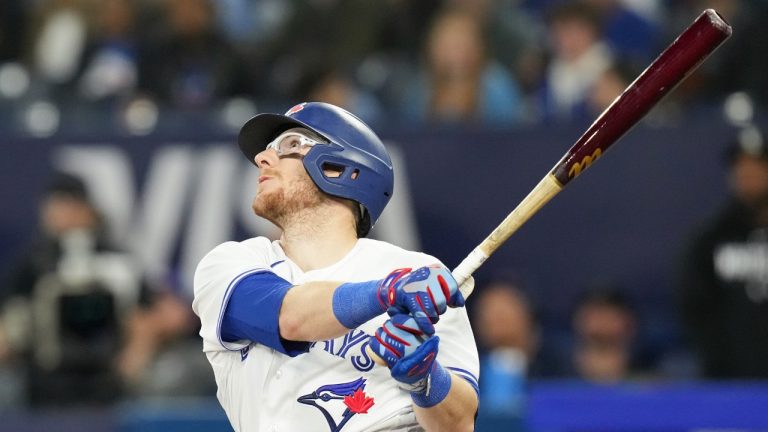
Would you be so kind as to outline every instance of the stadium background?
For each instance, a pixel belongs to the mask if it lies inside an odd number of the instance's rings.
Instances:
[[[113,43],[99,30],[99,13],[125,2],[43,1],[4,2],[0,8],[0,133],[7,155],[0,159],[0,269],[9,272],[38,229],[38,202],[57,171],[80,175],[108,223],[111,236],[141,264],[141,274],[184,302],[189,302],[191,272],[202,254],[221,241],[274,233],[248,216],[255,172],[238,154],[234,141],[239,124],[258,111],[284,111],[297,101],[318,98],[322,76],[340,76],[346,89],[348,108],[367,117],[394,153],[398,175],[395,198],[373,235],[405,247],[420,248],[453,267],[503,218],[582,132],[596,113],[586,104],[559,116],[543,109],[547,65],[555,57],[545,30],[554,1],[488,1],[493,15],[531,17],[531,49],[542,62],[534,78],[517,76],[514,65],[507,71],[520,90],[516,117],[476,116],[443,119],[430,112],[410,117],[412,89],[406,85],[425,63],[422,50],[431,21],[446,9],[474,3],[458,1],[402,2],[290,2],[234,0],[128,2],[135,20],[118,45],[137,76],[100,93],[85,86],[93,51]],[[527,381],[525,409],[511,413],[481,413],[478,430],[534,430],[677,431],[701,429],[767,430],[768,387],[764,381],[706,381],[681,327],[678,303],[681,256],[692,231],[709,218],[727,198],[725,151],[739,135],[767,124],[761,110],[768,72],[755,60],[736,61],[761,56],[767,40],[756,32],[747,44],[739,32],[768,17],[762,2],[736,2],[734,40],[621,141],[619,146],[532,219],[478,272],[478,289],[493,279],[513,277],[534,302],[542,333],[540,352],[550,353],[549,362],[562,361],[572,340],[571,317],[573,305],[588,286],[605,281],[616,283],[633,300],[641,322],[634,350],[640,377],[609,385],[593,385],[555,367]],[[0,430],[148,431],[153,430],[228,430],[212,388],[127,394],[111,404],[36,407],[25,402],[21,372],[13,362],[1,365]],[[227,52],[220,64],[235,65],[231,74],[201,78],[196,71],[185,79],[224,79],[231,87],[191,84],[188,92],[169,93],[161,89],[187,81],[173,73],[144,66],[173,55],[163,26],[172,11],[199,3],[207,14],[218,52]],[[705,7],[723,2],[686,1],[624,5],[650,25],[654,54]],[[58,30],[72,41],[46,49],[45,27],[64,11],[77,18]],[[60,54],[62,49],[76,59],[68,76],[40,58],[41,53]],[[654,56],[640,50],[636,57],[619,60],[640,65]],[[298,26],[318,26],[305,37],[291,36]],[[359,45],[333,49],[339,42],[355,38],[359,31]],[[323,43],[311,40],[313,33],[323,33]],[[194,331],[178,337],[194,341]],[[78,21],[84,34],[77,38]]]

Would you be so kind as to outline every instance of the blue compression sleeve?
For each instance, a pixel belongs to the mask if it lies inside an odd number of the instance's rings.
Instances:
[[[223,341],[232,342],[243,340],[249,340],[267,346],[292,357],[308,351],[310,342],[287,341],[280,337],[279,326],[279,314],[284,297],[292,284],[269,271],[264,271],[247,276],[240,281],[235,286],[227,304],[221,323],[221,336]]]
[[[346,283],[339,286],[335,291],[333,297],[333,311],[336,318],[343,326],[349,329],[354,329],[373,318],[384,312],[386,308],[379,299],[378,292],[379,280],[355,283]]]

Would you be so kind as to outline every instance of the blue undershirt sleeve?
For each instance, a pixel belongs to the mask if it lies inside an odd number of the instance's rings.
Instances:
[[[308,351],[311,342],[293,341],[286,340],[280,337],[279,326],[279,314],[283,300],[288,290],[292,287],[291,283],[269,271],[263,271],[245,277],[235,285],[226,307],[221,323],[221,339],[227,342],[234,342],[242,340],[247,340],[267,346],[289,356],[293,357]]]

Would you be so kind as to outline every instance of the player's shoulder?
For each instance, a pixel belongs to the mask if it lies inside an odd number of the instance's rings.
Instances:
[[[375,255],[379,260],[394,261],[400,263],[399,266],[406,267],[416,267],[438,263],[443,264],[440,260],[428,254],[422,252],[409,250],[403,248],[384,241],[365,238],[359,240],[360,251],[365,254]]]
[[[262,236],[247,239],[240,242],[235,242],[240,245],[250,250],[258,251],[271,250],[273,247],[274,242],[267,238]]]
[[[271,241],[264,237],[256,237],[241,241],[228,241],[220,244],[215,247],[203,257],[198,265],[198,268],[218,262],[242,259],[247,259],[259,256],[263,256],[271,249],[272,245]]]
[[[242,241],[229,241],[222,243],[215,247],[202,258],[195,269],[194,284],[196,288],[218,278],[231,278],[244,272],[259,269],[267,269],[273,260],[274,254],[271,241],[263,237],[258,237]]]

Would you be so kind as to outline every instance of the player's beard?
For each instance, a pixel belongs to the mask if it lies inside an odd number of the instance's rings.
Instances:
[[[281,228],[285,228],[288,218],[294,218],[302,214],[305,210],[315,208],[321,205],[327,198],[317,187],[307,175],[303,175],[296,181],[292,182],[285,187],[268,193],[259,194],[253,199],[252,208],[255,214],[268,220]]]

